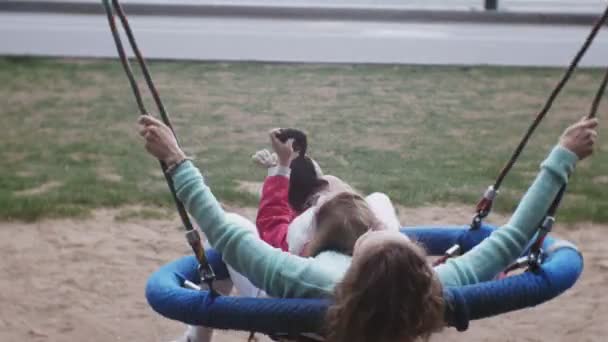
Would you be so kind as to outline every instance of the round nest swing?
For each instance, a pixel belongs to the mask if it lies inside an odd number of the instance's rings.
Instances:
[[[222,296],[208,291],[199,291],[183,287],[185,280],[200,283],[199,262],[192,256],[186,256],[163,266],[149,278],[146,288],[146,298],[153,309],[165,317],[192,325],[201,325],[221,329],[261,332],[273,337],[291,337],[321,335],[326,310],[330,304],[330,300],[314,299],[283,299]],[[446,288],[443,293],[446,304],[445,320],[448,325],[463,331],[467,329],[470,321],[538,305],[555,297],[574,285],[583,270],[583,258],[574,245],[564,241],[547,237],[543,244],[543,260],[537,269],[500,279],[462,287]],[[436,226],[403,228],[402,233],[421,243],[431,255],[442,255],[451,245],[458,244],[465,253],[491,234],[496,228],[485,223],[478,229],[472,230],[467,226],[452,227]],[[228,279],[228,273],[220,254],[213,250],[207,250],[207,258],[216,273],[216,279]]]

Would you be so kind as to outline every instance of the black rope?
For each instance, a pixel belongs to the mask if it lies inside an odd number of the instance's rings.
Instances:
[[[127,18],[118,0],[113,0],[113,5],[121,21],[130,44],[140,66],[149,89],[159,111],[162,120],[172,131],[177,140],[177,137],[174,132],[165,107],[159,95],[159,93],[154,83],[144,58],[138,46],[137,42],[131,29]]]
[[[566,185],[564,184],[560,189],[551,205],[547,211],[546,217],[547,216],[549,216],[554,217],[565,193],[566,189]]]
[[[488,189],[477,205],[477,213],[474,217],[470,226],[472,230],[481,227],[482,220],[488,215],[492,207],[494,198],[498,191],[504,179],[515,163],[525,147],[529,139],[537,127],[553,105],[553,103],[568,81],[571,77],[574,71],[592,43],[600,29],[605,24],[608,19],[608,5],[603,14],[595,23],[585,41],[577,53],[564,74],[537,115],[507,163],[502,169],[493,186]],[[607,69],[601,84],[597,91],[588,117],[593,118],[596,114],[608,81],[608,69]],[[560,204],[567,187],[564,185],[560,190],[551,205],[546,216],[554,216]],[[455,244],[440,258],[433,263],[433,266],[443,263],[449,258],[453,256],[450,252],[459,253],[461,249],[460,244]]]
[[[503,277],[507,276],[510,272],[519,268],[527,266],[529,271],[536,271],[539,267],[542,261],[542,246],[546,237],[550,232],[553,224],[555,221],[555,216],[565,194],[567,187],[565,183],[556,195],[548,210],[544,219],[539,225],[539,232],[537,238],[530,247],[530,251],[527,257],[523,257],[519,259],[514,263],[509,266],[503,271],[502,276]],[[600,104],[604,96],[606,87],[608,83],[608,68],[607,68],[601,83],[596,93],[591,106],[589,114],[586,117],[590,119],[595,118]]]
[[[145,107],[140,90],[136,81],[130,64],[116,26],[114,10],[116,10],[134,53],[140,66],[148,87],[153,97],[162,120],[171,130],[177,141],[177,137],[173,129],[164,105],[155,86],[144,58],[139,49],[135,38],[129,24],[126,16],[118,0],[112,0],[111,6],[109,0],[101,0],[105,9],[112,34],[120,59],[137,103],[140,114],[145,115],[149,114]],[[209,264],[201,242],[197,232],[194,228],[191,222],[183,203],[178,199],[172,179],[167,173],[167,166],[164,162],[159,161],[160,165],[173,198],[178,212],[182,222],[188,233],[188,241],[200,265],[200,270],[204,280],[210,287],[214,277],[214,273]]]
[[[108,0],[103,0],[103,4],[106,12],[112,35],[124,70],[127,76],[138,106],[140,114],[144,115],[148,113],[146,109],[138,86],[134,76],[129,62],[125,52],[124,47],[120,38],[116,25],[112,8]]]
[[[595,95],[587,118],[591,119],[596,117],[599,106],[604,96],[606,87],[608,83],[608,67],[604,74],[604,76],[598,89]],[[547,212],[547,216],[555,217],[556,212],[560,205],[566,190],[566,185],[563,185]]]
[[[144,58],[139,49],[125,14],[118,0],[112,0],[112,3],[120,19],[133,51],[138,61],[147,84],[156,104],[163,123],[169,127],[177,141],[177,138],[165,108],[154,83]],[[135,80],[133,72],[116,28],[113,15],[109,15],[114,38],[120,58],[136,98],[141,114],[145,115],[149,114],[144,107],[139,88]],[[183,205],[177,198],[171,178],[165,174],[166,166],[161,161],[161,166],[167,182],[176,204],[178,212],[186,230],[189,231],[194,229],[192,224]]]
[[[527,258],[535,257],[535,260],[529,260],[529,268],[533,270],[539,266],[538,263],[541,262],[540,256],[542,245],[547,234],[548,234],[547,227],[543,227],[547,224],[547,220],[552,221],[548,224],[552,225],[555,220],[556,213],[562,201],[568,185],[564,184],[560,189],[551,205],[547,211],[547,213],[543,221],[540,226],[541,231],[545,230],[544,234],[540,234],[531,247],[530,254]],[[605,90],[608,83],[608,68],[607,68],[601,83],[596,93],[591,106],[590,111],[586,118],[590,119],[595,118],[601,102],[604,96]],[[506,270],[505,274],[519,266],[521,266],[516,263]]]
[[[575,56],[562,78],[552,92],[542,108],[529,128],[506,165],[502,169],[494,184],[494,190],[498,191],[504,179],[513,166],[525,147],[529,139],[535,130],[552,106],[554,101],[557,97],[571,76],[593,41],[600,29],[606,22],[608,18],[608,6],[603,14],[595,24],[592,29],[581,48]]]
[[[604,76],[592,103],[592,105],[590,109],[590,111],[587,117],[590,119],[594,118],[597,116],[597,112],[602,99],[603,99],[606,87],[608,83],[608,69],[606,69]]]

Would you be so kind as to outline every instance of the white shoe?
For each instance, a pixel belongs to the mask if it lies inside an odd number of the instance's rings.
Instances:
[[[213,329],[200,326],[188,326],[187,330],[182,336],[175,340],[170,342],[210,342],[212,339]]]

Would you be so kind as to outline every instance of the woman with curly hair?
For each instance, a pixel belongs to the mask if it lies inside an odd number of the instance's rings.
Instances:
[[[157,120],[149,117],[142,117],[140,134],[145,138],[147,151],[168,165],[178,196],[215,248],[223,254],[224,261],[272,297],[321,298],[334,298],[334,303],[328,313],[327,335],[331,342],[379,341],[384,342],[412,342],[427,338],[444,325],[442,290],[443,286],[462,286],[492,279],[519,256],[538,230],[538,226],[561,187],[566,184],[577,161],[591,155],[597,135],[596,128],[598,123],[596,119],[584,119],[566,129],[559,142],[542,164],[540,172],[508,222],[467,253],[434,268],[427,262],[425,253],[421,248],[398,232],[369,230],[374,223],[374,215],[360,195],[346,192],[336,195],[321,205],[319,215],[327,208],[328,217],[316,217],[316,234],[322,234],[327,230],[346,230],[367,231],[352,242],[353,258],[330,245],[310,257],[301,257],[270,246],[250,230],[229,219],[211,192],[198,169],[188,160],[178,146],[170,129]]]

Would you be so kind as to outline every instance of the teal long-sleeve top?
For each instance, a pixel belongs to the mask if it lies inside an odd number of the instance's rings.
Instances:
[[[174,170],[172,177],[178,197],[184,204],[212,245],[223,254],[224,261],[246,277],[256,286],[264,290],[269,296],[287,298],[320,298],[330,296],[335,286],[343,277],[351,261],[352,257],[331,251],[325,251],[314,257],[300,257],[270,246],[252,232],[227,219],[225,213],[207,185],[199,171],[191,162],[187,161]],[[561,186],[565,184],[578,159],[574,153],[557,145],[542,164],[538,175],[507,224],[496,231],[488,238],[464,255],[451,259],[446,263],[434,268],[443,286],[459,286],[490,280],[518,257],[537,231],[537,226],[542,219]]]

